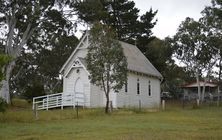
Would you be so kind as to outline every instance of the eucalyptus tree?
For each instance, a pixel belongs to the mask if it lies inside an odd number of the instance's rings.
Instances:
[[[0,54],[0,69],[3,69],[6,64],[10,62],[11,58],[8,56],[4,54]],[[3,71],[0,71],[0,80],[3,80],[5,77],[5,75]],[[0,84],[0,86],[1,86],[1,85]]]
[[[211,5],[204,8],[204,9],[202,12],[203,18],[202,16],[201,21],[205,26],[205,30],[208,34],[209,41],[210,45],[211,46],[218,49],[218,54],[217,52],[218,59],[217,66],[219,70],[217,73],[218,74],[218,78],[219,82],[221,80],[222,72],[222,4],[221,0],[212,0]]]
[[[10,62],[11,58],[9,56],[2,54],[0,54],[0,69],[4,69],[3,68],[6,64]],[[0,96],[0,112],[5,112],[6,110],[7,104],[5,100]],[[0,80],[3,80],[5,76],[6,75],[2,72],[4,71],[0,71]]]
[[[204,89],[201,97],[200,79],[200,76],[206,73],[206,77],[210,75],[212,71],[212,67],[214,66],[216,62],[215,55],[217,53],[217,49],[211,46],[210,45],[210,38],[208,38],[208,33],[205,32],[205,25],[201,23],[203,22],[193,20],[192,18],[186,18],[179,27],[178,31],[174,37],[173,38],[173,44],[175,48],[175,56],[185,65],[187,70],[195,73],[196,80],[198,84],[198,97],[201,102],[205,94],[204,93]]]
[[[107,26],[103,25],[99,23],[95,23],[93,27],[91,28],[90,33],[90,46],[88,49],[88,53],[86,59],[87,64],[87,68],[89,71],[91,75],[90,76],[90,82],[102,88],[105,94],[106,100],[106,105],[105,112],[108,113],[109,107],[109,101],[110,91],[112,90],[116,92],[118,92],[122,87],[126,81],[127,79],[127,61],[125,56],[123,52],[123,49],[118,41],[119,40],[115,40],[115,33]]]
[[[1,96],[5,97],[6,101],[10,103],[9,88],[9,83],[11,76],[12,71],[16,65],[16,62],[23,52],[29,51],[29,47],[28,42],[33,35],[38,33],[36,32],[41,31],[42,22],[48,20],[46,14],[52,14],[59,13],[63,12],[63,8],[67,5],[69,1],[61,0],[62,1],[42,0],[23,0],[19,1],[15,0],[0,0],[0,17],[1,37],[1,41],[4,47],[3,49],[5,54],[9,55],[12,59],[5,67],[5,71],[6,75],[4,80],[2,80],[2,86],[0,92]],[[47,33],[40,36],[35,36],[39,39],[44,40],[44,36],[47,36]],[[52,18],[56,19],[57,15]]]

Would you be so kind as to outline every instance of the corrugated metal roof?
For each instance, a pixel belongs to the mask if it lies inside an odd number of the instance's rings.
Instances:
[[[185,88],[198,87],[198,86],[197,82],[192,82],[194,83],[191,83],[181,86]],[[206,82],[205,85],[205,87],[217,87],[218,85],[214,83],[208,82]],[[200,81],[200,87],[203,87],[204,86],[204,82],[202,81]]]
[[[133,45],[120,41],[119,41],[121,45],[123,48],[124,53],[127,58],[128,65],[128,69],[133,71],[149,75],[154,76],[160,78],[162,78],[162,75],[160,73],[151,63],[143,54],[135,45]]]
[[[140,73],[146,74],[152,76],[157,77],[161,79],[162,79],[162,75],[159,72],[151,63],[142,53],[136,46],[120,41],[119,41],[122,47],[123,47],[124,55],[126,56],[128,65],[128,70],[129,70]],[[86,64],[85,59],[80,57],[79,58],[80,60],[85,67],[87,67]]]
[[[151,76],[157,77],[157,78],[161,79],[163,78],[159,71],[154,67],[151,63],[143,54],[135,45],[130,44],[120,41],[119,41],[122,47],[123,47],[124,55],[126,56],[128,64],[128,70],[129,70],[140,73],[145,74]],[[75,49],[63,66],[60,71],[60,73],[64,70],[67,65],[71,60],[71,59],[74,55],[76,51],[79,47],[79,43],[76,49]],[[86,63],[84,58],[79,57],[81,62],[87,68]],[[80,42],[80,43],[85,40],[83,39],[88,36],[88,34],[85,34],[83,38]]]

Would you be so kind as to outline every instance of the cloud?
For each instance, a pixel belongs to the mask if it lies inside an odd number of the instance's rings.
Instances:
[[[211,0],[134,0],[135,4],[136,2],[136,7],[140,9],[140,14],[142,14],[149,10],[151,8],[154,10],[158,10],[156,17],[158,21],[157,25],[154,27],[153,31],[154,35],[162,39],[166,37],[167,36],[171,36],[175,34],[179,25],[186,17],[190,17],[195,19],[198,20],[201,16],[200,12],[203,10],[206,5],[210,5]]]

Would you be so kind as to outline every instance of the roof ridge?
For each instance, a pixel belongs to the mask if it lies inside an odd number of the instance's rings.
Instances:
[[[148,67],[148,65],[149,65],[151,69],[152,69],[154,73],[150,73],[148,74],[154,75],[155,72],[155,76],[157,76],[161,78],[162,78],[162,75],[161,74],[153,65],[148,59],[139,49],[136,45],[130,44],[126,42],[120,41],[119,40],[120,43],[125,44],[126,47],[129,48],[131,48],[129,46],[133,47],[135,49],[136,53],[140,53],[139,54],[142,58]]]

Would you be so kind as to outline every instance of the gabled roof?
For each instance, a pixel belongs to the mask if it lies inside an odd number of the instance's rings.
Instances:
[[[138,48],[134,45],[129,44],[121,41],[119,41],[121,45],[123,48],[124,53],[127,58],[128,65],[128,69],[133,71],[145,74],[152,76],[158,77],[158,78],[162,79],[162,75],[160,73],[151,63]]]
[[[78,57],[74,60],[74,61],[73,65],[69,68],[67,72],[65,73],[64,74],[65,77],[70,73],[73,68],[78,68],[83,67],[81,68],[85,69],[85,71],[89,74],[88,70],[86,68],[86,63],[84,58]]]
[[[87,40],[88,42],[88,30],[81,38],[79,43],[76,47],[72,53],[63,65],[59,72],[59,73],[63,73],[62,72],[68,64],[72,59],[74,56],[74,55],[81,45],[83,42],[84,44],[84,40]]]
[[[191,82],[193,83],[186,84],[181,87],[185,88],[191,88],[198,87],[198,86],[197,82]],[[205,85],[205,87],[217,87],[218,85],[214,83],[210,82],[206,82]],[[203,87],[204,85],[204,81],[200,81],[200,87]]]
[[[158,79],[162,79],[162,75],[160,73],[151,63],[143,54],[135,45],[133,45],[120,41],[119,41],[122,47],[123,47],[124,55],[126,56],[128,65],[128,70],[135,72],[141,73],[150,76],[157,77]],[[84,41],[88,34],[85,34],[82,38],[80,42],[76,48],[65,63],[61,69],[60,72],[61,73],[72,59],[73,58],[75,53],[79,47],[82,42],[83,44],[83,40]],[[82,63],[87,68],[86,63],[84,58],[79,58]]]

